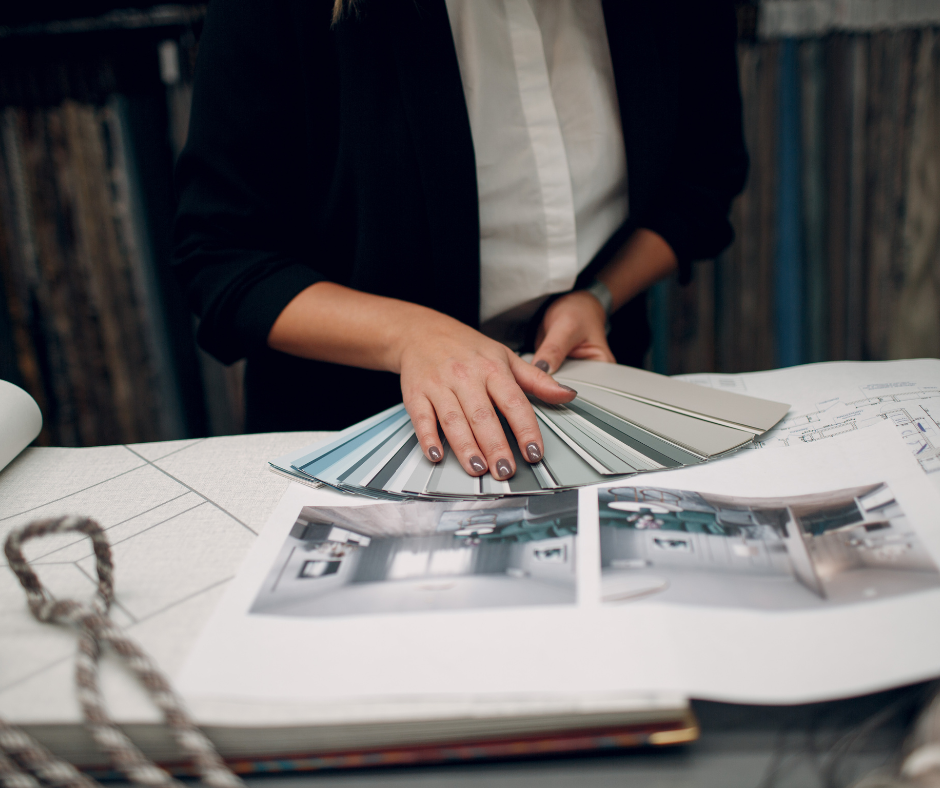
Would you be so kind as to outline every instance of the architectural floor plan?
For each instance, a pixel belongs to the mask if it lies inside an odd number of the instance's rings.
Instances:
[[[815,442],[856,431],[889,419],[897,428],[899,437],[908,445],[923,469],[940,490],[940,360],[923,359],[919,360],[870,363],[840,362],[780,370],[732,375],[707,374],[683,376],[684,380],[711,387],[792,403],[791,411],[777,426],[754,443],[753,448]]]

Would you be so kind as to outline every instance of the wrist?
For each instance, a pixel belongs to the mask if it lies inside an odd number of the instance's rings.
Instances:
[[[397,313],[389,323],[383,356],[385,370],[401,375],[403,359],[408,352],[424,345],[430,337],[448,333],[448,324],[458,322],[446,315],[430,308],[399,300]]]

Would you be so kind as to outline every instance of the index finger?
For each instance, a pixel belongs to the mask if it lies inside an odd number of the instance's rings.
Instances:
[[[492,379],[487,382],[488,393],[514,435],[524,457],[531,463],[539,462],[544,454],[544,446],[537,418],[531,404],[513,376],[507,375]]]

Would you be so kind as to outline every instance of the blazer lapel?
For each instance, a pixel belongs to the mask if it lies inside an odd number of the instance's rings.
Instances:
[[[402,96],[420,170],[420,177],[425,196],[432,248],[438,264],[435,268],[441,310],[472,326],[477,326],[479,317],[479,212],[473,143],[456,53],[444,0],[383,0],[370,4],[370,10],[381,10],[383,20],[388,26]]]

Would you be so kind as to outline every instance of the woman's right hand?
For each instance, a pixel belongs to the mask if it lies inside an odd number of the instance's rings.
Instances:
[[[436,463],[444,457],[436,422],[442,426],[446,439],[466,472],[477,477],[489,471],[497,480],[509,479],[517,470],[509,444],[495,410],[504,416],[528,461],[537,463],[545,452],[535,412],[525,395],[529,393],[550,404],[570,402],[577,392],[554,381],[547,373],[522,360],[508,348],[449,316],[411,303],[361,292],[330,282],[316,282],[297,295],[280,313],[269,334],[268,343],[273,349],[306,358],[399,373],[404,402],[425,455]]]
[[[575,391],[554,381],[548,374],[521,359],[505,346],[452,318],[431,310],[426,310],[402,328],[397,367],[400,374],[404,402],[425,455],[435,463],[443,457],[437,424],[438,420],[451,448],[469,475],[480,476],[488,470],[497,480],[509,479],[516,471],[512,452],[495,409],[504,416],[528,462],[538,462],[544,454],[544,446],[534,410],[526,397],[527,392],[553,405],[571,401],[576,395]]]

